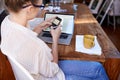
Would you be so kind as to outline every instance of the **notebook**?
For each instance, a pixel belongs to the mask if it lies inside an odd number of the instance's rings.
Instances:
[[[45,20],[49,18],[57,16],[61,18],[62,19],[61,26],[62,24],[62,29],[61,34],[59,38],[58,44],[60,44],[69,45],[71,41],[73,35],[74,29],[74,14],[70,14],[56,13],[46,13],[44,17],[44,21]],[[52,43],[52,37],[49,31],[50,31],[50,28],[47,29],[37,36],[40,38],[44,41],[48,43]]]

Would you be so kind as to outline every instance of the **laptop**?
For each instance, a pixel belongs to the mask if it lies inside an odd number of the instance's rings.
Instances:
[[[62,29],[61,34],[59,38],[58,44],[60,44],[69,45],[71,41],[73,35],[74,29],[74,14],[70,14],[56,13],[46,13],[44,17],[44,21],[45,20],[49,18],[57,16],[58,17],[62,19],[61,26],[62,24]],[[52,43],[52,37],[50,33],[50,28],[47,28],[47,29],[43,31],[43,32],[38,35],[39,38],[48,43]]]

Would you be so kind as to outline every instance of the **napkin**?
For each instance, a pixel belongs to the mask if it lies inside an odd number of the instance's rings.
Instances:
[[[95,35],[95,46],[89,49],[85,48],[84,45],[83,41],[84,35],[76,35],[76,46],[75,51],[84,53],[92,55],[101,55],[102,51],[100,46],[97,40],[97,37]]]

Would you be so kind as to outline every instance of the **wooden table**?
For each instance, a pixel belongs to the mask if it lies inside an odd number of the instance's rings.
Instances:
[[[100,25],[94,17],[87,6],[83,4],[78,4],[78,10],[76,11],[73,10],[73,4],[62,4],[62,6],[60,6],[64,9],[67,9],[67,12],[65,13],[71,13],[75,14],[75,23],[74,34],[71,42],[69,46],[61,45],[59,45],[59,59],[61,60],[65,59],[64,60],[68,59],[77,60],[83,60],[98,61],[102,63],[103,64],[110,79],[111,80],[117,80],[117,78],[120,72],[120,54],[114,45],[103,30]],[[84,54],[80,52],[76,52],[75,49],[76,34],[77,35],[83,35],[85,34],[89,34],[96,35],[99,43],[102,49],[103,54],[99,56],[95,55],[92,55]],[[47,44],[50,46],[51,48],[51,44]]]

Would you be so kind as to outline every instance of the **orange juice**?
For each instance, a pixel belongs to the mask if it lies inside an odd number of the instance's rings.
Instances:
[[[84,41],[83,39],[84,43],[84,47],[88,49],[92,48],[92,46],[93,48],[95,44],[94,41],[95,37],[92,35],[84,35]]]

